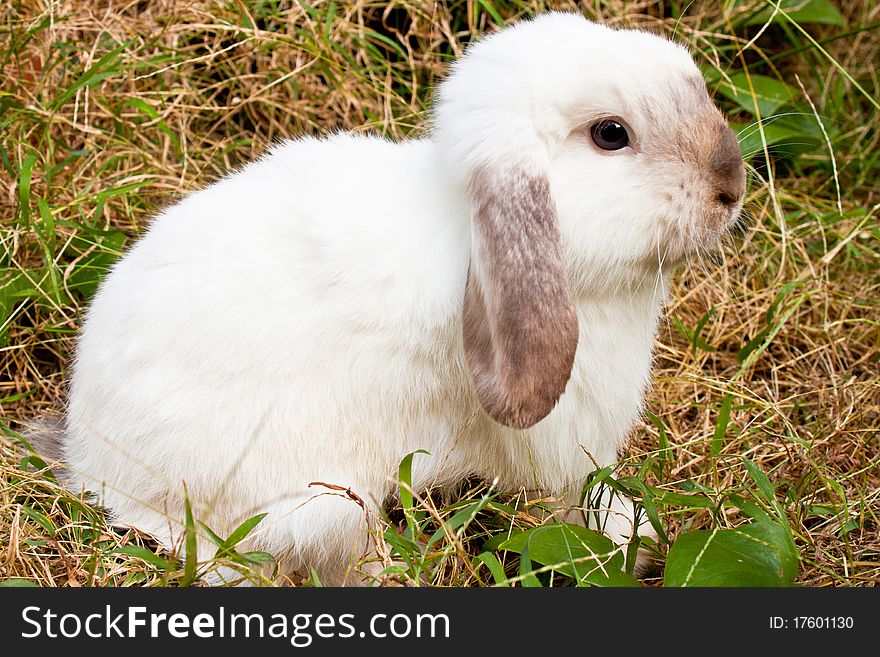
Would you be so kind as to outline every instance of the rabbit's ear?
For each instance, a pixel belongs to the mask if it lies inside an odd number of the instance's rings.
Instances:
[[[482,167],[472,174],[469,189],[473,208],[472,249],[463,308],[463,340],[465,357],[480,405],[497,422],[515,428],[526,428],[544,418],[552,409],[563,392],[570,375],[578,339],[578,326],[565,269],[557,215],[547,178],[513,167],[501,172]]]

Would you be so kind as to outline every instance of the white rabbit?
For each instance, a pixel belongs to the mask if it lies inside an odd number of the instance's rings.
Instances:
[[[93,491],[117,522],[147,531],[171,549],[181,543],[184,483],[198,519],[222,535],[256,513],[269,512],[246,546],[275,554],[284,573],[317,571],[325,583],[342,584],[368,540],[364,508],[314,481],[349,488],[374,513],[395,490],[399,461],[414,450],[414,487],[451,485],[473,475],[499,480],[499,488],[565,495],[573,503],[588,472],[614,462],[642,405],[667,273],[692,251],[711,246],[740,212],[746,177],[736,139],[709,98],[699,71],[685,48],[646,32],[609,29],[572,14],[550,13],[503,29],[471,46],[440,87],[430,138],[403,142],[343,134],[285,142],[258,161],[166,209],[105,279],[85,318],[75,356],[64,428],[42,440],[59,439],[69,484]],[[621,542],[632,532],[632,511],[618,503],[610,534]],[[202,539],[200,557],[210,556],[215,546]]]

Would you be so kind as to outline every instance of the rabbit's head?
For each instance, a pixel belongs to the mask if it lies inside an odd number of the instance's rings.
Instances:
[[[608,29],[572,14],[552,13],[502,30],[471,47],[440,87],[433,136],[449,168],[468,191],[472,208],[472,251],[464,302],[463,329],[465,355],[480,405],[499,423],[518,428],[530,426],[549,414],[568,382],[578,339],[578,326],[571,293],[582,288],[626,288],[625,282],[644,280],[719,238],[740,212],[746,176],[736,137],[710,99],[698,68],[685,48],[646,32]]]

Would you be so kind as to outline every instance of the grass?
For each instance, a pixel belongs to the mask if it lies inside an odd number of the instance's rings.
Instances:
[[[58,486],[50,472],[16,438],[22,421],[63,406],[65,378],[79,317],[103,272],[163,206],[251,158],[282,137],[347,129],[403,138],[423,134],[433,87],[469,40],[501,23],[548,8],[574,8],[574,4],[524,1],[296,3],[275,0],[247,3],[21,1],[3,5],[0,52],[0,444],[0,583],[56,586],[186,585],[217,565],[158,554],[148,538],[109,527],[101,510]],[[815,586],[860,586],[880,584],[880,108],[880,8],[870,0],[819,1],[732,0],[725,2],[587,2],[579,11],[614,25],[640,26],[681,39],[691,47],[719,104],[738,128],[749,163],[750,181],[743,227],[717,254],[680,270],[657,342],[655,378],[647,397],[647,412],[619,466],[621,479],[662,522],[670,541],[689,532],[741,529],[760,510],[789,531],[800,559],[795,582]],[[466,482],[454,499],[402,495],[405,508],[392,511],[382,545],[401,562],[390,579],[448,585],[569,584],[580,574],[552,566],[552,556],[501,548],[503,539],[540,523],[523,509],[542,502],[498,494],[485,482]],[[237,553],[235,536],[218,540],[218,560],[241,568],[268,560],[270,555]]]

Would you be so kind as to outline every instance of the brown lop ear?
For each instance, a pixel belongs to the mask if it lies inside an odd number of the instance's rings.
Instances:
[[[511,168],[498,175],[481,168],[472,176],[470,192],[473,205],[472,250],[465,292],[463,315],[463,340],[465,357],[480,406],[497,422],[513,428],[527,428],[544,418],[552,409],[563,392],[570,376],[578,338],[578,323],[565,270],[556,210],[547,178]]]

